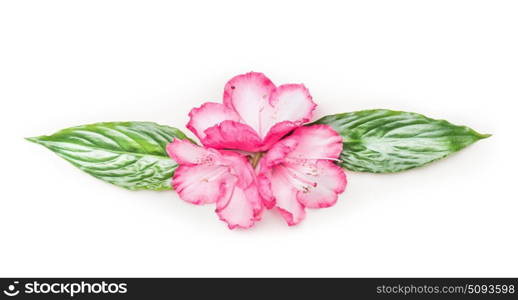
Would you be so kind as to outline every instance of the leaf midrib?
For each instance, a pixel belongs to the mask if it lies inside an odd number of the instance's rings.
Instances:
[[[385,142],[391,140],[414,139],[412,140],[419,139],[436,139],[440,138],[459,137],[474,137],[478,139],[482,139],[487,138],[487,136],[467,135],[447,135],[449,136],[435,137],[407,137],[395,138],[375,137],[367,137],[360,140],[361,139],[348,139],[344,137],[343,139],[343,143],[365,143],[365,141],[372,140],[383,140],[383,142]]]
[[[122,154],[140,156],[149,156],[154,157],[159,159],[163,159],[170,158],[170,157],[166,155],[146,154],[147,153],[130,152],[117,150],[107,149],[109,148],[96,147],[89,145],[83,145],[81,144],[62,141],[42,140],[38,137],[34,137],[32,138],[26,138],[27,140],[47,147],[48,146],[44,144],[46,143],[50,143],[57,142],[69,144],[76,145],[93,149],[105,151],[120,154]],[[45,136],[43,137],[47,137],[49,136]]]

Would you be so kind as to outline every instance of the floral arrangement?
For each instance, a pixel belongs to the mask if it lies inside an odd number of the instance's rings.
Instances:
[[[223,103],[208,102],[191,110],[187,127],[200,141],[200,146],[176,128],[149,122],[115,122],[99,123],[68,128],[49,136],[32,137],[27,140],[43,145],[82,170],[102,180],[132,190],[175,190],[181,199],[192,204],[215,204],[217,216],[231,228],[249,228],[259,221],[264,209],[276,209],[289,225],[297,225],[305,218],[306,210],[333,206],[347,186],[345,170],[376,173],[398,172],[421,166],[442,158],[490,135],[480,134],[468,127],[455,125],[443,120],[436,120],[414,113],[382,109],[358,111],[326,116],[311,123],[315,104],[307,88],[301,84],[286,84],[277,86],[262,73],[250,72],[233,78],[224,86]]]

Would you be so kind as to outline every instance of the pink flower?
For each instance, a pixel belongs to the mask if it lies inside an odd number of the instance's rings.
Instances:
[[[190,120],[187,126],[200,140],[203,145],[218,149],[237,149],[252,152],[267,151],[271,146],[289,132],[309,121],[316,106],[308,90],[301,84],[287,84],[276,87],[263,73],[250,72],[233,78],[225,85],[223,97],[223,104],[208,102],[198,108],[194,108],[189,114]]]
[[[310,120],[315,105],[307,89],[303,85],[291,84],[276,87],[264,74],[252,72],[234,77],[225,85],[224,104],[208,102],[190,112],[190,120],[187,127],[197,135],[204,147],[197,146],[188,141],[177,139],[167,146],[167,152],[179,165],[174,174],[172,184],[182,200],[195,204],[216,203],[216,212],[229,228],[249,228],[259,221],[264,207],[270,209],[275,207],[290,225],[296,225],[305,218],[305,208],[320,208],[332,206],[336,203],[338,195],[344,191],[347,182],[344,171],[335,164],[342,150],[342,137],[328,125],[301,126]]]
[[[342,137],[328,125],[315,125],[296,129],[292,134],[275,144],[261,160],[259,177],[260,193],[267,208],[276,207],[290,226],[297,224],[305,218],[305,208],[322,208],[331,206],[336,203],[338,195],[344,191],[347,183],[345,173],[340,167],[333,163],[333,160],[337,160],[342,150]]]
[[[173,176],[173,186],[182,200],[195,204],[216,203],[216,212],[221,220],[225,221],[230,229],[237,227],[248,228],[254,225],[255,221],[259,221],[263,210],[262,202],[258,193],[256,176],[250,164],[245,156],[236,152],[228,151],[219,151],[214,149],[199,147],[186,140],[175,139],[172,143],[168,144],[167,152],[179,165]]]

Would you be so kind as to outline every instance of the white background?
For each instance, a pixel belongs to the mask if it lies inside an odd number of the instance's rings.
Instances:
[[[209,1],[2,1],[0,5],[0,185],[0,276],[518,276],[517,126],[518,74],[518,3],[514,1]],[[459,153],[424,168],[393,175],[377,175],[348,172],[349,186],[335,207],[311,211],[299,227],[287,227],[277,213],[268,212],[254,229],[231,231],[214,215],[212,206],[199,207],[182,202],[174,192],[132,192],[95,180],[41,146],[23,141],[23,137],[49,134],[66,127],[102,121],[147,120],[184,128],[189,110],[207,100],[220,101],[224,84],[232,76],[253,70],[264,72],[276,83],[305,83],[318,105],[318,115],[372,108],[387,108],[417,112],[469,126],[494,137],[481,141]]]

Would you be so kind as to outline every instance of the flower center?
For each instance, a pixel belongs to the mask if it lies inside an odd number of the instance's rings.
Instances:
[[[255,169],[260,160],[265,153],[266,152],[258,152],[253,154],[252,154],[249,159],[250,159],[250,162],[253,168],[254,169]]]

